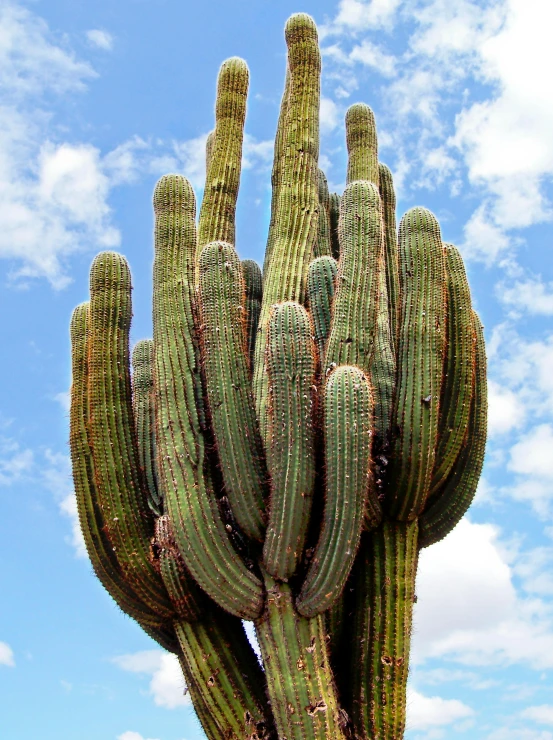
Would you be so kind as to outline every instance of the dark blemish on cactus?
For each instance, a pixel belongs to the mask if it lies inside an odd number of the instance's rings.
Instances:
[[[388,666],[392,666],[394,662],[392,657],[384,655],[384,656],[381,657],[381,661],[384,665]]]
[[[314,705],[310,705],[305,708],[309,716],[314,716],[318,712],[327,712],[327,704],[322,700]]]
[[[426,404],[426,405],[430,406],[432,397],[433,396],[429,395],[425,397],[424,397],[421,399],[422,403]]]
[[[301,657],[299,657],[296,663],[297,669],[301,671],[302,670],[305,668],[305,663]]]
[[[306,647],[306,652],[311,653],[313,653],[315,649],[316,642],[316,638],[314,637],[313,637],[309,646],[310,647]]]
[[[413,594],[413,603],[417,603],[418,601],[418,596],[415,594]]]
[[[245,722],[247,725],[252,724],[253,720],[253,717],[249,711],[246,711],[244,716]]]

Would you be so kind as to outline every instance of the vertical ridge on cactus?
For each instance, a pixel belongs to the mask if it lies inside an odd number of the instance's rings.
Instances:
[[[197,715],[209,740],[399,740],[403,737],[414,590],[419,551],[446,536],[465,513],[474,497],[484,458],[487,420],[486,363],[483,328],[474,310],[460,252],[443,241],[436,217],[420,206],[406,212],[397,234],[392,172],[379,161],[375,116],[367,104],[357,103],[346,112],[347,174],[344,194],[331,193],[318,163],[321,59],[314,20],[300,12],[286,22],[287,65],[273,158],[271,212],[263,273],[255,262],[237,257],[235,228],[249,73],[245,61],[233,57],[222,64],[217,86],[215,129],[206,140],[206,184],[197,228],[195,192],[183,175],[164,175],[154,190],[153,339],[137,342],[130,362],[131,276],[123,256],[105,251],[92,262],[89,302],[76,307],[71,320],[72,371],[70,447],[79,518],[94,572],[121,609],[178,659]],[[261,652],[258,662],[240,620],[253,620]]]

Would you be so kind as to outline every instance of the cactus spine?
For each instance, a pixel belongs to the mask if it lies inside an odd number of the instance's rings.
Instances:
[[[163,647],[177,655],[200,722],[210,740],[313,739],[399,740],[403,736],[414,586],[419,550],[445,537],[471,505],[483,462],[486,437],[486,360],[482,326],[473,309],[461,255],[452,245],[444,245],[436,218],[420,206],[404,215],[397,235],[393,181],[389,169],[379,161],[375,116],[367,104],[355,104],[346,112],[347,186],[343,195],[329,194],[326,178],[318,168],[319,51],[315,23],[299,13],[286,22],[287,70],[274,150],[272,207],[263,274],[254,262],[237,258],[235,221],[249,73],[245,62],[234,57],[223,64],[218,79],[215,128],[206,141],[207,175],[197,231],[195,197],[189,182],[180,175],[163,176],[154,191],[155,234],[153,339],[137,343],[130,362],[131,278],[125,258],[110,252],[100,253],[91,266],[90,301],[75,308],[71,323],[73,369],[70,442],[79,517],[94,571],[118,605]],[[262,653],[263,670],[245,636],[240,619],[253,620]]]

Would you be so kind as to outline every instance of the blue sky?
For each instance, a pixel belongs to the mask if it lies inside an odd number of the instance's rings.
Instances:
[[[360,99],[375,108],[381,156],[395,174],[399,214],[417,203],[430,207],[440,219],[444,239],[458,244],[466,259],[475,303],[486,327],[490,377],[490,439],[484,473],[474,506],[453,534],[421,555],[409,701],[408,740],[442,737],[477,740],[553,740],[553,270],[552,255],[553,95],[551,90],[553,5],[545,0],[305,0],[303,4],[213,0],[196,4],[165,0],[0,2],[0,338],[4,357],[0,370],[0,656],[1,736],[9,740],[194,740],[201,737],[174,661],[119,612],[93,577],[78,534],[68,459],[67,390],[70,382],[68,324],[72,308],[87,297],[88,269],[94,253],[107,247],[121,250],[131,262],[134,286],[133,341],[151,335],[152,189],[158,177],[169,170],[187,174],[201,195],[205,137],[212,127],[215,79],[220,64],[227,56],[241,55],[250,65],[251,81],[237,235],[240,256],[262,260],[269,213],[272,142],[283,84],[285,19],[294,11],[310,12],[319,25],[324,62],[321,113],[321,161],[333,189],[341,190],[345,178],[344,111]]]

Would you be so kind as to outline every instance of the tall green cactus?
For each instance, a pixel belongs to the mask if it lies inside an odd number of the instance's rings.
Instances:
[[[436,218],[422,207],[409,210],[396,233],[395,200],[391,171],[379,161],[375,119],[370,107],[357,103],[346,112],[347,184],[344,195],[329,194],[326,178],[317,166],[320,60],[315,23],[299,13],[287,22],[288,64],[275,144],[272,208],[263,275],[254,262],[237,258],[235,220],[249,72],[243,60],[233,58],[223,64],[217,85],[216,125],[207,142],[207,176],[197,229],[195,196],[188,181],[180,175],[163,176],[154,192],[155,232],[153,339],[137,343],[130,363],[131,276],[124,257],[108,251],[97,256],[92,265],[89,302],[76,307],[71,323],[73,366],[70,443],[80,522],[94,571],[117,604],[163,647],[177,655],[200,722],[209,739],[398,740],[404,733],[412,611],[419,550],[446,536],[470,506],[482,467],[486,436],[486,362],[482,326],[473,309],[461,255],[452,245],[444,245]],[[254,621],[262,657],[261,667],[246,637],[240,619]]]

